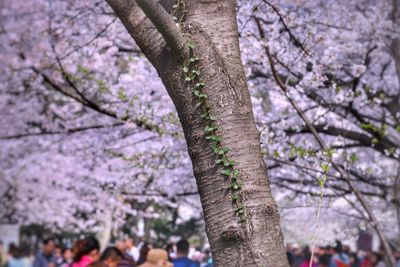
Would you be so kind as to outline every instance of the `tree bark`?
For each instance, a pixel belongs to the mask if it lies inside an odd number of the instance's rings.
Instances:
[[[210,142],[205,139],[204,129],[206,125],[200,116],[201,109],[195,107],[196,102],[182,75],[182,69],[177,59],[180,55],[174,54],[178,47],[169,47],[170,41],[165,41],[165,35],[151,17],[145,15],[149,10],[143,10],[133,1],[108,0],[108,2],[147,57],[156,69],[176,107],[185,136],[202,204],[208,237],[216,266],[246,266],[279,267],[288,266],[279,220],[279,212],[271,194],[265,164],[262,157],[258,131],[255,125],[250,97],[240,56],[236,15],[236,2],[231,0],[186,0],[185,31],[189,33],[196,44],[195,52],[200,59],[199,65],[202,79],[206,85],[204,90],[208,95],[208,103],[212,114],[217,118],[218,135],[223,137],[222,146],[231,148],[227,155],[236,162],[235,169],[240,171],[240,180],[243,184],[241,194],[246,214],[246,222],[240,223],[227,189],[228,183],[221,174],[222,169],[215,163],[216,158],[212,151]]]

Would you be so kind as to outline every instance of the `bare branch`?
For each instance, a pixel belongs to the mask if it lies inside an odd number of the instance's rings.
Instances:
[[[111,128],[121,126],[125,124],[126,123],[120,122],[119,123],[115,123],[111,125],[94,125],[63,130],[59,131],[47,131],[35,133],[28,133],[18,134],[6,136],[0,136],[0,140],[20,139],[21,138],[37,136],[52,135],[67,134],[71,134],[85,131],[89,130],[107,128]]]
[[[342,178],[349,186],[354,193],[368,215],[372,225],[377,232],[379,237],[389,257],[392,266],[395,266],[395,260],[394,255],[387,239],[384,234],[380,224],[372,210],[371,207],[364,197],[362,193],[355,184],[350,177],[350,176],[346,171],[333,161],[331,157],[326,157],[326,160],[331,164],[333,168],[337,170]],[[292,98],[289,96],[287,87],[280,78],[275,68],[275,64],[269,50],[269,47],[265,41],[264,47],[266,53],[269,60],[270,65],[273,76],[276,82],[283,92],[287,99],[309,129],[313,136],[316,141],[323,151],[328,151],[328,148],[325,143],[320,136],[314,126],[310,121],[306,115]],[[265,34],[256,17],[255,19],[257,23],[261,38],[265,40]]]

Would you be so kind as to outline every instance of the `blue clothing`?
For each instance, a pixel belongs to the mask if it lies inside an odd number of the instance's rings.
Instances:
[[[54,263],[55,266],[57,262],[55,255],[53,254],[52,254],[48,256],[43,254],[43,252],[38,252],[35,257],[33,264],[33,267],[48,267],[49,263]]]
[[[327,267],[340,267],[337,263],[339,262],[344,265],[346,266],[350,266],[350,259],[348,255],[344,253],[339,253],[341,254],[334,254],[330,261],[329,266]]]
[[[199,264],[194,261],[193,261],[186,257],[180,257],[182,258],[178,258],[174,260],[173,259],[173,263],[174,267],[199,267]]]
[[[8,262],[6,266],[9,267],[26,267],[28,266],[28,262],[26,258],[17,258],[11,257]]]

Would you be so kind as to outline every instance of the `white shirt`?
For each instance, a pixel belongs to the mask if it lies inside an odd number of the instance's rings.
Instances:
[[[135,246],[134,246],[130,249],[128,249],[128,253],[135,261],[136,262],[138,261],[140,256],[140,252],[138,248]]]

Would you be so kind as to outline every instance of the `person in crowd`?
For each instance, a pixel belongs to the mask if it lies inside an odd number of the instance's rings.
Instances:
[[[286,254],[288,261],[290,267],[294,267],[294,257],[292,249],[292,245],[289,243],[287,244],[286,245]]]
[[[177,258],[173,261],[174,267],[199,267],[199,265],[195,262],[191,260],[188,258],[189,248],[189,244],[187,240],[183,239],[176,244],[177,248]]]
[[[299,267],[302,263],[304,260],[303,252],[297,244],[294,244],[293,247],[293,255],[294,267]]]
[[[303,249],[304,260],[300,266],[301,267],[309,267],[310,265],[310,261],[312,261],[312,267],[316,267],[318,266],[317,263],[314,262],[314,258],[312,259],[311,260],[312,255],[310,254],[312,254],[308,246]]]
[[[21,251],[23,258],[24,256],[27,262],[27,265],[31,267],[33,263],[34,259],[34,254],[33,256],[32,251],[29,245],[27,244],[22,243],[20,246]]]
[[[201,267],[213,267],[213,263],[210,249],[206,249],[204,252],[203,265],[202,263]]]
[[[173,267],[172,263],[168,261],[168,254],[165,250],[161,249],[150,249],[147,255],[147,259],[146,260],[143,264],[139,265],[139,267]]]
[[[55,248],[54,253],[56,260],[56,265],[57,267],[61,267],[62,263],[63,265],[64,260],[62,250],[63,252],[63,248],[60,245],[56,244]]]
[[[128,254],[133,258],[136,263],[138,261],[140,256],[140,252],[139,248],[135,246],[135,241],[131,238],[127,238],[126,241],[126,245]]]
[[[118,249],[122,256],[120,261],[118,267],[132,267],[136,266],[136,263],[132,256],[129,255],[127,251],[127,249],[126,242],[123,240],[117,240],[115,244],[117,249]]]
[[[348,255],[344,252],[343,251],[343,247],[340,241],[337,240],[336,243],[335,249],[335,253],[330,260],[329,267],[350,267],[350,260],[349,255]]]
[[[400,250],[395,250],[395,251],[394,255],[395,253],[396,263],[396,267],[400,267]]]
[[[377,258],[374,252],[372,251],[367,251],[366,254],[361,262],[361,263],[360,267],[375,267],[375,266],[377,262]]]
[[[89,237],[88,237],[78,241],[73,249],[74,255],[74,260],[72,266],[73,267],[86,267],[90,264],[98,260],[100,255],[100,246],[99,242],[95,237],[91,236]]]
[[[35,255],[35,258],[33,263],[33,267],[55,267],[56,265],[56,258],[54,254],[54,252],[56,244],[54,239],[52,238],[47,238],[42,241],[42,250]]]
[[[171,263],[172,261],[172,260],[176,258],[176,255],[174,251],[174,245],[171,243],[169,243],[165,245],[164,248],[167,251],[168,255],[168,259]]]
[[[100,258],[100,261],[104,263],[106,267],[115,267],[119,266],[123,256],[119,250],[115,247],[108,247],[102,254]]]
[[[143,242],[140,249],[140,254],[139,259],[137,263],[137,265],[140,265],[146,262],[148,252],[150,251],[151,247],[151,245],[149,243],[145,242]]]
[[[4,267],[7,261],[7,255],[4,248],[3,242],[4,241],[0,240],[0,267]]]
[[[385,264],[383,255],[380,253],[374,253],[375,255],[375,263],[374,267],[386,267],[386,264]]]
[[[62,267],[72,267],[74,256],[71,248],[64,248],[62,251],[61,256],[62,254],[62,262],[57,266]]]
[[[325,250],[323,253],[322,252],[318,259],[318,267],[328,267],[330,262],[331,257],[330,253],[329,255]]]
[[[26,251],[24,244],[19,246],[14,246],[10,253],[6,266],[9,267],[31,267],[31,262],[28,256],[29,256],[29,251]]]
[[[107,247],[101,255],[98,261],[92,263],[87,267],[117,267],[120,263],[122,256],[121,252],[115,247]]]
[[[10,254],[7,263],[7,267],[27,267],[26,261],[25,260],[22,256],[22,255],[21,251],[19,247],[13,246],[14,247],[10,250]]]
[[[360,265],[361,263],[359,258],[357,254],[355,253],[351,253],[350,256],[350,267],[360,267]]]

